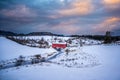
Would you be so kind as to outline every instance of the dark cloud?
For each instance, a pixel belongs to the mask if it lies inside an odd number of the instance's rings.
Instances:
[[[108,0],[99,0],[101,1],[95,0],[20,0],[0,0],[0,28],[1,30],[5,30],[12,31],[20,33],[25,33],[35,31],[50,31],[55,33],[72,34],[104,34],[102,30],[108,30],[102,27],[106,26],[102,24],[104,24],[108,25],[109,19],[113,19],[114,22],[110,25],[115,26],[110,29],[114,32],[118,32],[115,34],[119,34],[120,27],[119,23],[120,15],[120,3],[118,3],[114,1],[108,2]]]

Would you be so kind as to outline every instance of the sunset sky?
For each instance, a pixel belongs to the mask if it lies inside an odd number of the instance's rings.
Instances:
[[[4,30],[9,31],[20,33],[39,32],[50,32],[62,34],[81,34],[79,35],[86,34],[95,34],[99,35],[100,34],[104,34],[107,30],[111,31],[113,34],[120,35],[120,0],[0,0],[0,30]]]

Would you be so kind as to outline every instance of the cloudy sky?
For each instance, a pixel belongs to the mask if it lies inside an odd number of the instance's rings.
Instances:
[[[107,31],[112,31],[114,35],[115,34],[120,35],[120,0],[0,0],[0,30],[13,31],[11,32],[23,33],[36,32],[41,31],[57,33],[62,34],[104,34],[106,30]]]

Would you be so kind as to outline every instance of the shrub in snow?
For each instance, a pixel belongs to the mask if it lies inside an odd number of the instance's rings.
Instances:
[[[66,54],[67,56],[70,51],[69,49],[68,49],[65,50]]]
[[[38,55],[34,55],[31,62],[33,64],[41,62],[42,57],[41,56],[39,53]]]
[[[18,60],[17,58],[16,61],[15,66],[19,66],[23,64],[25,62],[24,58],[25,59],[23,56],[19,56]]]
[[[42,58],[41,57],[41,55],[39,54],[34,56],[38,59]]]
[[[3,66],[2,63],[1,65],[0,63],[0,70]]]

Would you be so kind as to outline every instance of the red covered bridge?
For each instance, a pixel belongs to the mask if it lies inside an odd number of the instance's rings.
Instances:
[[[63,44],[59,43],[53,43],[52,46],[52,48],[66,48],[67,46],[66,42],[65,44],[61,43]]]

